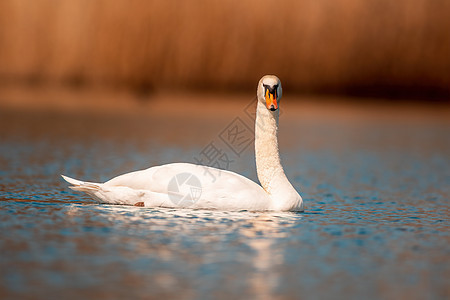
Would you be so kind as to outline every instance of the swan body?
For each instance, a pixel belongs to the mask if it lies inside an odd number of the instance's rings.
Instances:
[[[103,203],[133,205],[153,207],[234,210],[265,211],[303,211],[303,202],[301,197],[293,187],[287,178],[280,162],[277,137],[279,110],[279,102],[282,95],[281,82],[276,76],[266,75],[259,81],[257,91],[258,104],[255,125],[255,148],[257,172],[261,186],[246,177],[233,172],[195,164],[185,163],[173,163],[154,167],[121,175],[103,183],[84,182],[62,175],[65,180],[71,184],[70,188],[77,191],[85,192],[98,202]]]

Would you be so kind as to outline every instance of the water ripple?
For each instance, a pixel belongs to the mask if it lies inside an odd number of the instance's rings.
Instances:
[[[108,123],[84,120],[91,129],[85,136],[80,136],[76,119],[55,119],[56,124],[42,124],[32,119],[11,127],[7,133],[1,131],[0,158],[0,296],[7,298],[31,297],[51,298],[64,294],[66,298],[146,298],[150,297],[211,298],[229,296],[239,298],[413,298],[445,298],[448,294],[449,262],[449,177],[448,144],[435,147],[437,142],[419,130],[414,143],[426,142],[420,151],[409,144],[367,149],[358,144],[362,140],[375,144],[370,138],[383,136],[377,131],[373,136],[364,132],[355,140],[355,128],[341,128],[321,135],[324,140],[343,141],[331,151],[326,147],[315,147],[323,142],[314,135],[303,137],[301,145],[284,148],[283,159],[288,162],[286,172],[304,197],[306,209],[305,213],[273,212],[230,212],[195,210],[157,209],[95,204],[90,198],[70,191],[59,177],[60,173],[100,181],[117,174],[163,162],[179,160],[189,161],[202,148],[190,145],[169,145],[154,131],[138,133],[155,142],[143,143],[140,138],[127,136],[127,132],[136,129],[131,121]],[[253,160],[244,159],[235,166],[236,170],[255,179]],[[435,140],[445,140],[444,136],[432,131]],[[28,134],[26,128],[33,128],[36,136]],[[387,134],[397,133],[393,126]]]

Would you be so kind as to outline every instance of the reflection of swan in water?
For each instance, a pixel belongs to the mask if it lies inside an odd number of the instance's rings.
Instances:
[[[303,211],[303,205],[302,198],[293,187],[287,178],[280,162],[277,136],[279,112],[279,104],[282,94],[281,81],[275,76],[267,75],[260,80],[257,89],[257,108],[255,130],[255,147],[257,174],[262,187],[250,180],[233,172],[187,163],[176,163],[159,166],[118,176],[104,183],[96,183],[84,182],[63,176],[66,181],[70,183],[73,190],[85,192],[97,201],[105,203],[137,205],[149,207],[186,207],[203,209],[246,210],[258,211],[267,210]],[[214,180],[208,175],[215,172],[221,174]]]
[[[297,222],[296,215],[275,215],[275,212],[268,215],[258,215],[252,218],[247,221],[250,226],[241,226],[240,231],[246,244],[253,250],[252,255],[248,258],[253,268],[252,274],[248,279],[247,285],[252,292],[255,298],[269,299],[273,298],[274,292],[280,284],[280,275],[279,268],[285,263],[283,254],[284,248],[280,248],[278,242],[278,238],[287,236],[288,235],[284,227],[289,227],[288,223]],[[279,224],[283,221],[283,225]]]

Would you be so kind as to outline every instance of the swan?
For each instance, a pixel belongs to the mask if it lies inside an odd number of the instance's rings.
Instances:
[[[280,161],[277,136],[278,129],[280,100],[282,96],[282,87],[279,78],[273,75],[266,75],[261,78],[257,87],[257,109],[255,125],[255,148],[257,175],[261,186],[246,177],[230,171],[217,169],[211,167],[187,163],[171,163],[125,174],[116,177],[104,183],[85,182],[61,175],[70,185],[71,190],[84,192],[100,203],[120,204],[150,207],[184,208],[199,209],[211,209],[237,211],[241,210],[256,211],[304,211],[302,198],[289,181],[285,174]],[[210,173],[220,174],[213,180]]]

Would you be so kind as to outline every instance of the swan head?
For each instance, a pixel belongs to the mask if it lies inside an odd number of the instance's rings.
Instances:
[[[279,107],[280,100],[282,96],[282,91],[281,82],[279,78],[273,75],[264,75],[260,80],[258,84],[257,93],[258,101],[262,102],[266,106],[268,110],[272,111],[276,111]]]

